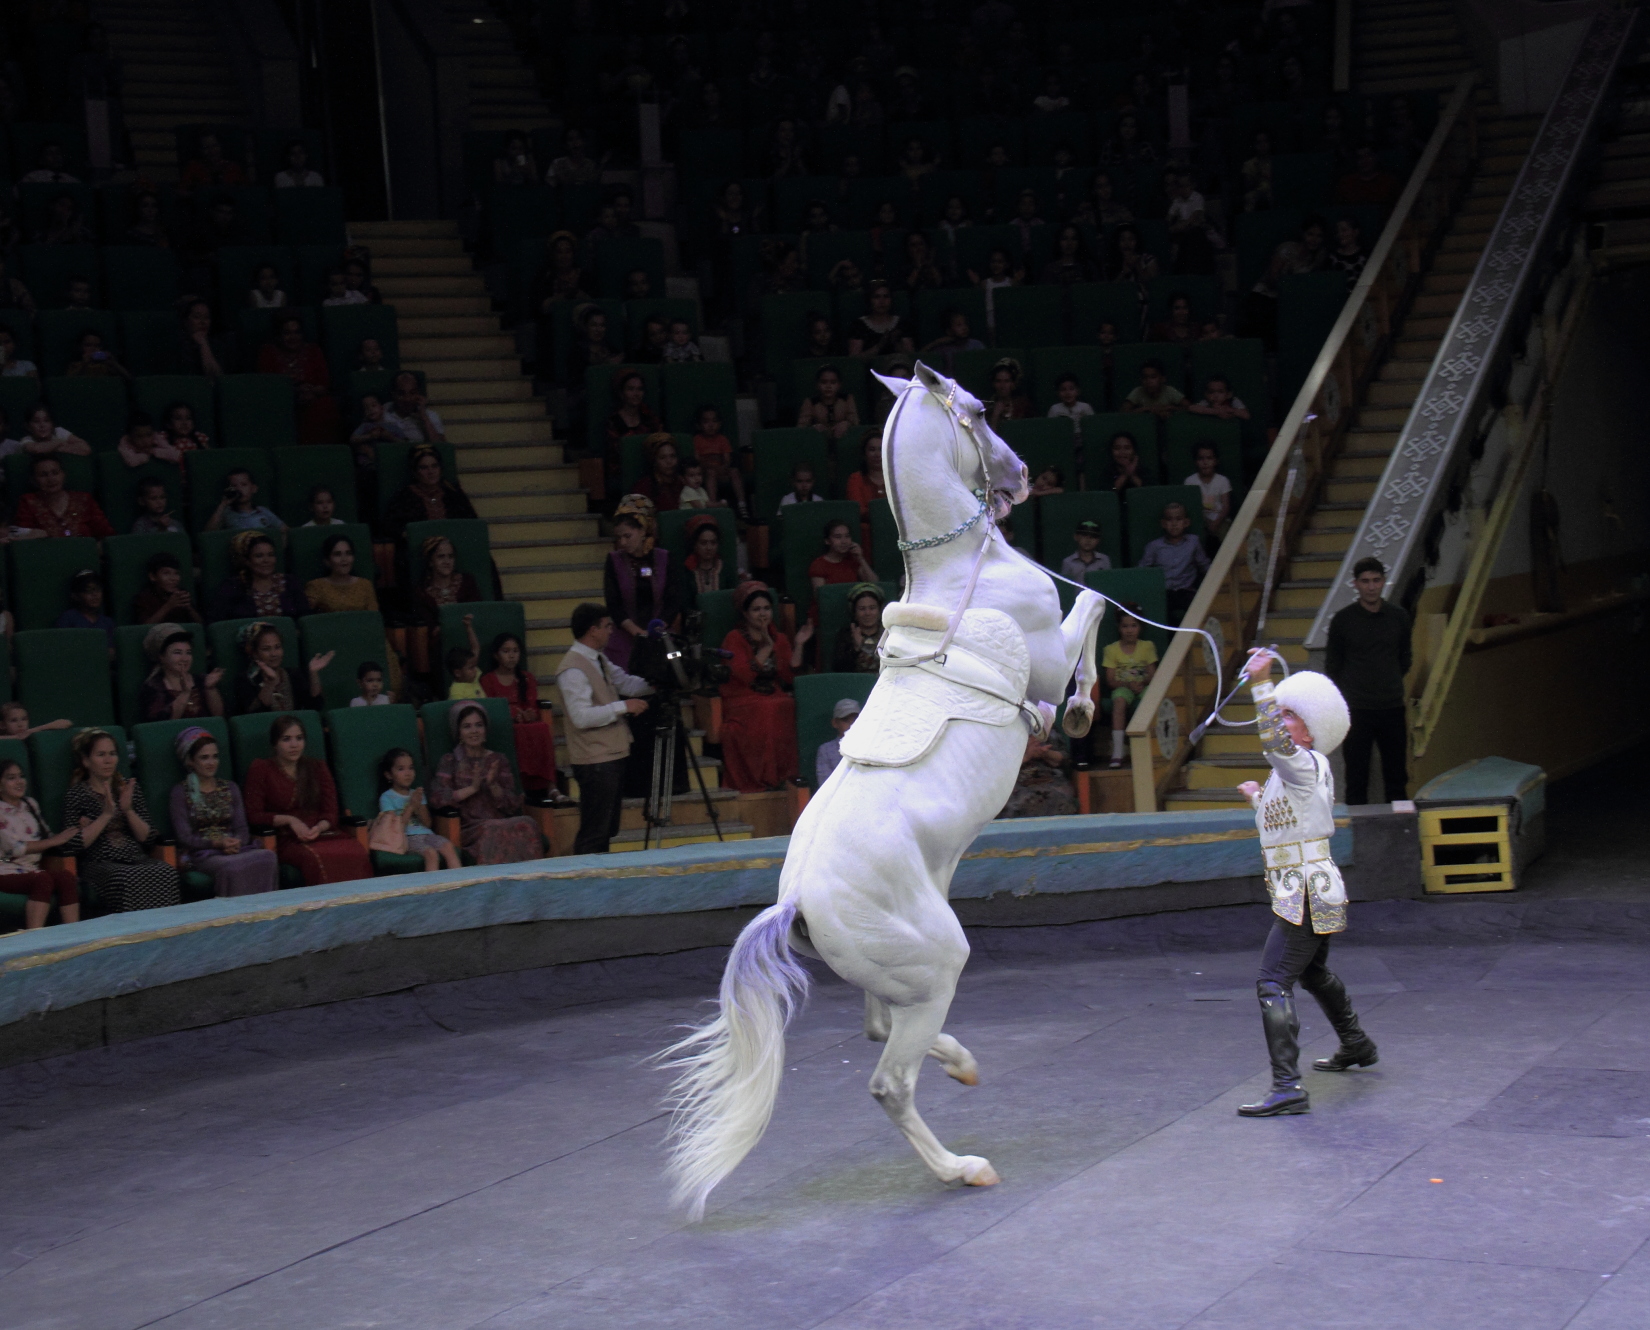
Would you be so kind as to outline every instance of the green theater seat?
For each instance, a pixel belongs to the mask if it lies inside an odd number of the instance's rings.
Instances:
[[[296,438],[296,411],[291,383],[282,375],[248,373],[224,375],[217,380],[220,442],[225,447],[274,449],[291,446]]]
[[[357,671],[363,663],[370,661],[383,665],[386,642],[383,615],[370,611],[312,614],[301,619],[299,624],[302,646],[301,660],[306,661],[316,655],[334,651],[336,657],[321,674],[324,709],[344,707],[359,693]]]
[[[12,591],[11,603],[18,628],[22,630],[49,629],[69,603],[68,593],[71,580],[79,570],[100,568],[100,558],[97,542],[89,537],[70,537],[9,542],[6,548]]]
[[[864,705],[878,679],[875,674],[847,673],[817,673],[799,676],[795,682],[796,721],[800,776],[810,789],[817,789],[816,773],[818,748],[836,735],[831,721],[834,705],[843,698],[852,698]]]
[[[18,699],[28,708],[33,725],[63,716],[78,726],[112,724],[116,718],[110,686],[109,642],[103,631],[95,629],[45,629],[18,631],[13,640],[13,653],[18,675]]]
[[[417,714],[411,705],[392,704],[383,706],[338,708],[327,713],[329,752],[342,810],[347,814],[370,821],[377,813],[382,785],[378,769],[385,754],[399,747],[412,754],[421,787],[427,787],[428,773],[422,750]],[[422,855],[370,852],[375,872],[384,875],[423,871]]]

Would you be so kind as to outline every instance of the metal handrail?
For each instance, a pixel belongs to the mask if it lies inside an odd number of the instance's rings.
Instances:
[[[1395,319],[1418,285],[1426,254],[1452,216],[1454,199],[1476,155],[1476,127],[1471,105],[1475,74],[1459,77],[1435,128],[1358,280],[1311,368],[1209,568],[1183,622],[1202,626],[1229,581],[1236,590],[1239,557],[1249,555],[1252,538],[1258,543],[1259,562],[1264,563],[1267,539],[1260,523],[1277,515],[1284,477],[1292,469],[1299,474],[1286,511],[1285,540],[1290,543],[1323,486],[1327,461],[1351,422],[1356,396],[1384,355]],[[1197,698],[1189,676],[1193,635],[1176,632],[1128,727],[1135,811],[1153,811],[1188,756],[1191,746],[1177,734],[1162,780],[1155,777],[1152,750],[1156,719],[1178,676],[1188,672],[1183,684],[1195,710]],[[1229,663],[1235,666],[1243,653],[1241,632]]]

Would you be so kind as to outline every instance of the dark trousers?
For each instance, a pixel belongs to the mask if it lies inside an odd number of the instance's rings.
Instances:
[[[610,848],[610,841],[620,828],[627,758],[594,764],[573,764],[572,770],[579,787],[580,823],[573,850],[574,854],[607,853]]]
[[[1401,706],[1392,708],[1350,709],[1350,727],[1344,743],[1344,755],[1346,778],[1345,800],[1350,805],[1367,804],[1372,748],[1379,747],[1386,802],[1407,799],[1407,740],[1406,709]]]
[[[1273,983],[1290,992],[1298,980],[1309,993],[1316,993],[1331,976],[1327,966],[1331,935],[1314,934],[1309,924],[1295,925],[1274,914],[1271,931],[1264,946],[1258,978],[1259,983]]]
[[[1166,596],[1167,624],[1177,627],[1181,624],[1195,597],[1198,587],[1194,587],[1185,589],[1167,589]]]

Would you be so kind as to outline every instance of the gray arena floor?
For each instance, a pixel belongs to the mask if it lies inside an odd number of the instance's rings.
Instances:
[[[1518,896],[1361,906],[1337,958],[1383,1055],[1373,1072],[1310,1076],[1311,1116],[1249,1122],[1232,1110],[1263,1087],[1265,1060],[1251,982],[1265,911],[1242,908],[1057,928],[980,931],[949,1028],[979,1056],[984,1082],[970,1090],[927,1068],[919,1101],[942,1140],[993,1160],[1004,1181],[992,1190],[944,1190],[927,1174],[864,1091],[875,1050],[859,1036],[857,994],[824,982],[796,1027],[774,1127],[695,1228],[668,1214],[659,1173],[662,1077],[637,1065],[712,992],[721,956],[708,953],[517,974],[240,1022],[0,1072],[0,1327],[450,1330],[459,1327],[883,1328],[1345,1328],[1643,1330],[1650,1322],[1650,893],[1644,886],[1643,762],[1621,762],[1555,790],[1551,853]],[[1333,1047],[1321,1016],[1306,1004],[1307,1057]]]

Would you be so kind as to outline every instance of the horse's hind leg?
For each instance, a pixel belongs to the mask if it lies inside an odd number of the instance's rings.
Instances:
[[[1000,1180],[986,1159],[975,1156],[958,1156],[945,1149],[916,1111],[913,1097],[923,1057],[931,1054],[947,1064],[947,1071],[956,1076],[953,1059],[960,1055],[972,1070],[973,1060],[957,1041],[941,1034],[955,982],[945,984],[943,994],[913,1006],[893,1006],[886,1046],[870,1081],[870,1091],[934,1174],[945,1183],[960,1181],[973,1186],[990,1186]]]
[[[948,1075],[964,1084],[977,1085],[979,1081],[978,1065],[972,1054],[953,1037],[943,1033],[937,1036],[927,1055],[939,1061]],[[874,1042],[886,1042],[890,1035],[892,1020],[892,1008],[888,1003],[868,992],[865,995],[864,1031],[867,1038]]]

